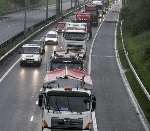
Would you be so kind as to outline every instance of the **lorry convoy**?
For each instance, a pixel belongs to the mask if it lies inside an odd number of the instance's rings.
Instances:
[[[84,67],[86,58],[87,46],[87,41],[92,38],[92,26],[97,26],[99,22],[99,18],[103,17],[104,11],[106,5],[103,1],[99,2],[94,0],[94,1],[89,3],[85,5],[85,10],[75,12],[73,21],[62,21],[57,23],[56,31],[49,31],[45,36],[41,38],[41,44],[26,44],[22,46],[22,49],[20,65],[26,64],[36,64],[40,65],[42,61],[42,55],[45,50],[45,45],[50,46],[48,45],[57,44],[57,47],[53,51],[49,59],[46,74],[44,81],[42,90],[39,95],[38,105],[41,109],[42,113],[42,131],[59,130],[92,130],[93,127],[92,112],[95,111],[96,105],[96,97],[92,93],[93,86],[92,81],[90,75],[86,72]],[[61,48],[58,42],[58,38],[61,38]]]

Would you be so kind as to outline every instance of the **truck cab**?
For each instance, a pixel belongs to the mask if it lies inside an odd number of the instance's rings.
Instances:
[[[63,42],[65,46],[68,50],[83,50],[84,52],[84,56],[86,56],[86,43],[88,39],[87,26],[87,24],[85,23],[76,23],[68,22],[67,24],[66,22],[66,27],[65,31],[63,35]]]
[[[97,26],[98,26],[99,20],[98,21],[99,16],[99,12],[97,6],[93,4],[89,3],[85,5],[85,12],[90,13],[91,13],[92,17],[92,25]]]
[[[91,130],[92,128],[92,111],[94,111],[96,106],[96,100],[95,96],[91,94],[92,84],[90,78],[85,72],[77,70],[56,70],[52,72],[49,72],[46,77],[44,82],[43,91],[39,96],[39,106],[41,107],[42,113],[42,130],[44,131],[57,130]]]
[[[99,13],[99,17],[102,18],[103,16],[104,13],[105,15],[105,9],[103,3],[103,1],[99,0],[93,0],[92,3],[94,6],[95,4],[97,8]]]
[[[79,11],[75,13],[75,21],[78,22],[83,23],[87,23],[87,30],[89,39],[93,38],[92,37],[92,15],[90,13],[82,12],[84,11]]]
[[[40,66],[42,61],[43,46],[38,44],[26,44],[22,46],[21,51],[21,57],[20,64],[21,66],[25,64],[27,64],[34,65],[32,64],[36,65],[35,64]]]

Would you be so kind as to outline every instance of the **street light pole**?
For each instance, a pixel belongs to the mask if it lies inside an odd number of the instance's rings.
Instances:
[[[25,2],[24,5],[25,5],[24,14],[24,36],[26,34],[27,28],[27,0],[23,1]]]
[[[71,1],[71,9],[72,7],[72,0]]]
[[[46,21],[48,18],[48,0],[46,0]]]
[[[62,0],[61,0],[60,4],[61,2],[61,4],[60,11],[62,15]]]

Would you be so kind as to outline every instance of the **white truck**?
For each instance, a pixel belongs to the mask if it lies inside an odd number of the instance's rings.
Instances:
[[[66,48],[70,50],[75,50],[81,52],[82,52],[84,58],[86,55],[86,43],[88,39],[87,24],[88,23],[79,23],[67,22],[66,25],[65,30],[63,34],[63,42]]]
[[[21,50],[20,54],[21,52],[21,56],[20,65],[22,66],[26,64],[39,65],[40,67],[42,60],[42,54],[44,53],[44,49],[43,45],[37,44],[26,44],[22,46]]]
[[[54,71],[51,71],[46,75],[43,88],[43,92],[39,95],[39,106],[41,107],[42,111],[42,131],[48,131],[59,130],[57,131],[66,130],[91,130],[93,121],[92,120],[92,111],[94,111],[96,107],[96,100],[95,96],[91,94],[92,84],[92,82],[89,75],[88,75],[83,71],[75,69],[69,69],[65,68],[67,69],[58,69]]]

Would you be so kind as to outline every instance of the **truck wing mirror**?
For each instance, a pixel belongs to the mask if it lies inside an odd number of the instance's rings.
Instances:
[[[39,99],[38,103],[39,107],[42,107],[44,95],[42,92],[40,95],[39,93]]]
[[[91,97],[92,101],[92,111],[95,111],[96,107],[96,98],[93,94]]]

